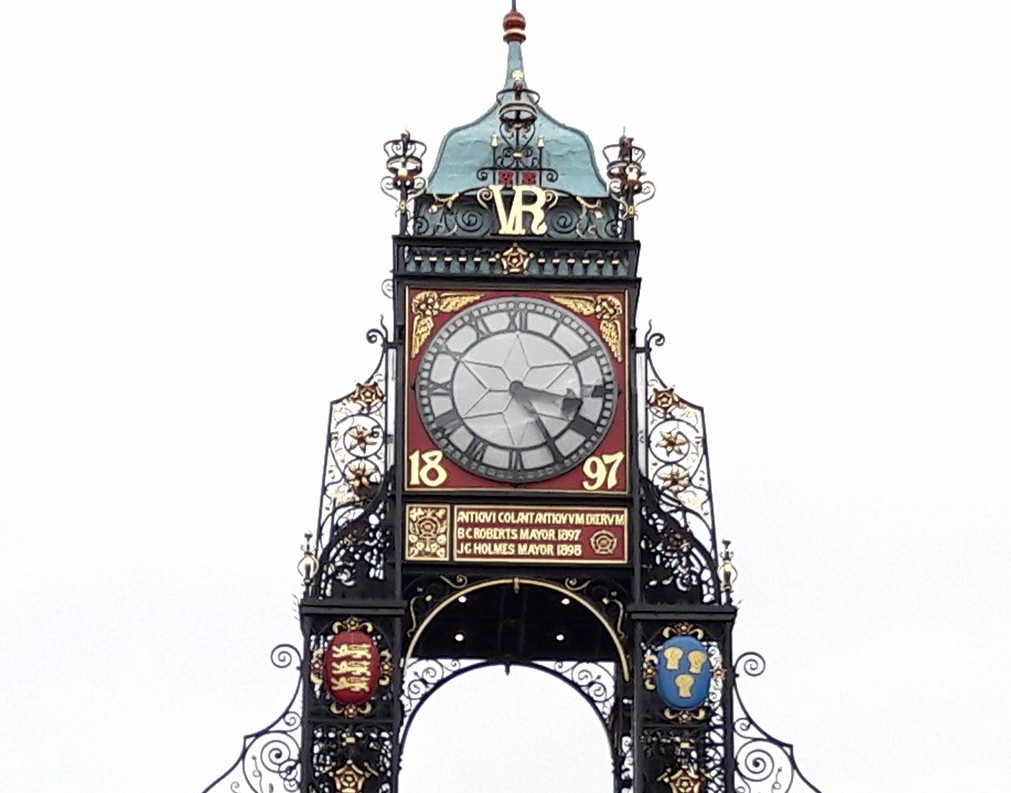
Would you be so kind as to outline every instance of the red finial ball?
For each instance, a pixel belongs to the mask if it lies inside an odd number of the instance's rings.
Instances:
[[[505,15],[503,22],[504,35],[503,38],[505,42],[522,42],[526,39],[525,28],[526,24],[524,16],[516,10],[512,10]]]

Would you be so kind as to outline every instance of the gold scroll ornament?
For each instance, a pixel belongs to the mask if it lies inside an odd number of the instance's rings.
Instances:
[[[445,292],[423,291],[414,295],[411,302],[411,309],[414,317],[411,332],[411,358],[415,358],[429,337],[434,327],[434,318],[440,314],[455,311],[480,299],[481,295],[477,293]]]
[[[620,319],[623,312],[621,301],[613,295],[599,295],[595,297],[584,295],[550,295],[554,301],[583,316],[595,316],[599,321],[599,326],[601,335],[610,348],[618,363],[623,361],[621,324]]]

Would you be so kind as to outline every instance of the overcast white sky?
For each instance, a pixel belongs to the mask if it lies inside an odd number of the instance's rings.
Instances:
[[[198,791],[232,761],[242,736],[277,716],[294,681],[268,664],[270,647],[300,637],[294,615],[298,545],[316,519],[328,404],[371,370],[375,355],[363,332],[390,310],[379,290],[388,269],[394,205],[379,192],[383,142],[407,126],[435,152],[443,132],[484,112],[504,78],[503,0],[389,0],[379,3],[242,0],[0,1],[0,744],[3,791]],[[770,669],[742,691],[759,723],[796,746],[804,770],[825,792],[999,790],[1007,787],[1008,540],[1011,155],[1011,6],[1005,2],[917,0],[624,0],[525,0],[527,76],[552,116],[586,130],[598,150],[626,129],[643,145],[659,195],[642,209],[641,313],[669,336],[658,364],[683,395],[706,406],[718,528],[736,544],[741,604],[735,647],[763,651]],[[404,793],[608,792],[606,749],[591,712],[562,685],[518,686],[497,672],[465,678],[425,705],[407,750]],[[537,748],[557,754],[557,780],[547,784],[545,754],[531,760]],[[502,731],[521,736],[519,761]],[[537,782],[517,782],[526,761]]]

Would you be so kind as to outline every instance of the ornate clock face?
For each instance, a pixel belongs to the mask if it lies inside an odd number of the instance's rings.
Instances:
[[[582,463],[605,438],[614,418],[618,393],[614,369],[601,338],[582,319],[560,306],[534,298],[517,296],[491,299],[459,312],[436,333],[420,359],[415,386],[420,419],[434,442],[452,460],[466,470],[489,479],[510,483],[533,482],[555,477]]]

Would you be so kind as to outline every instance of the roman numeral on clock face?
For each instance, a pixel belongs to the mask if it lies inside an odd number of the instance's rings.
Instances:
[[[474,437],[465,449],[465,454],[469,457],[476,460],[483,460],[486,451],[488,447],[488,443],[482,439],[477,437]]]
[[[425,384],[430,396],[451,396],[451,382],[437,382],[431,381]]]
[[[455,409],[451,409],[435,417],[434,422],[435,426],[442,430],[445,434],[451,434],[456,431],[459,427],[463,425],[463,419]]]
[[[578,433],[586,438],[592,437],[596,431],[597,427],[596,423],[587,418],[581,414],[577,414],[573,419],[568,428]]]
[[[563,461],[563,456],[561,452],[558,448],[553,438],[546,434],[545,435],[545,443],[554,462],[557,463]]]
[[[483,316],[473,315],[464,317],[464,322],[474,330],[478,340],[484,339],[492,334],[492,330]]]
[[[511,312],[508,317],[508,329],[516,331],[528,331],[528,326],[529,314],[528,309],[521,307]]]

